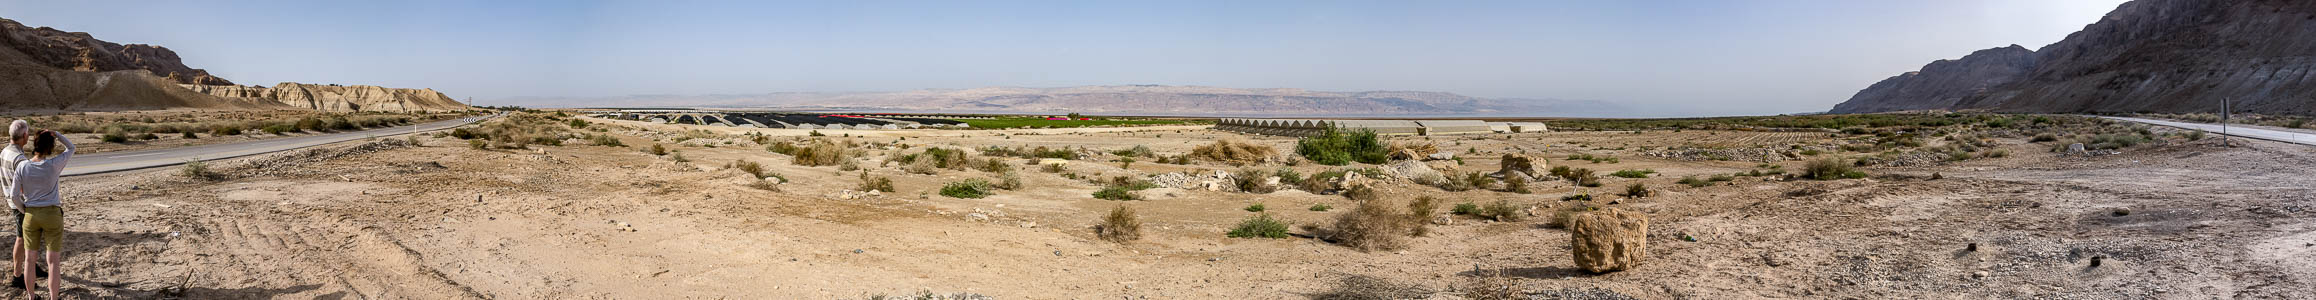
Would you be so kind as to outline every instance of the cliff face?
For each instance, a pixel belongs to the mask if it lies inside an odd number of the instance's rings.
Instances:
[[[257,101],[277,103],[293,107],[326,111],[352,112],[375,111],[397,112],[462,110],[470,108],[440,92],[429,89],[403,89],[361,85],[346,86],[291,83],[284,82],[270,88],[251,86],[223,85],[182,85],[187,89],[212,96],[236,99],[252,99]]]
[[[2001,76],[1976,77],[1997,85],[1971,93],[1943,109],[1979,109],[2010,112],[2215,112],[2223,99],[2231,99],[2239,112],[2316,114],[2316,1],[2270,0],[2137,0],[2121,5],[2103,19],[2062,40],[2033,52],[2032,68],[2008,79]],[[1891,103],[1939,102],[1928,96],[1881,92],[1871,86],[1832,111],[1838,113],[1872,112]],[[1933,90],[1959,91],[1971,89],[1961,84],[1930,85]],[[1875,84],[1879,88],[1900,77]]]
[[[1832,113],[1850,113],[1946,109],[1953,106],[1964,98],[1976,94],[1996,85],[2012,82],[2033,67],[2036,55],[2033,51],[2017,45],[2008,47],[1980,50],[1957,60],[1941,60],[1930,63],[1917,72],[1910,72],[1889,78],[1868,87],[1834,108]]]
[[[24,59],[33,63],[66,70],[99,72],[129,70],[144,70],[178,83],[194,84],[231,85],[230,81],[216,77],[201,69],[196,69],[184,66],[176,53],[164,47],[140,44],[123,45],[97,40],[87,33],[63,31],[46,27],[31,28],[9,19],[0,19],[0,43],[24,55]]]

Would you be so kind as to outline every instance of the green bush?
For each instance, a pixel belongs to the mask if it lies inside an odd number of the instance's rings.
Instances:
[[[1703,187],[1711,185],[1710,181],[1698,179],[1694,176],[1685,176],[1675,183],[1686,185],[1692,187]]]
[[[1315,204],[1307,209],[1311,211],[1316,211],[1323,212],[1332,208],[1324,203]]]
[[[1450,212],[1454,214],[1465,215],[1469,215],[1478,213],[1480,209],[1478,205],[1470,202],[1464,202],[1456,205]]]
[[[981,179],[969,179],[962,181],[949,183],[943,186],[940,190],[940,194],[949,197],[971,199],[987,197],[992,194],[994,188],[988,181]]]
[[[243,133],[243,129],[239,126],[225,125],[213,125],[210,130],[210,134],[213,136],[226,136],[239,135]]]
[[[1611,176],[1626,178],[1647,178],[1651,173],[1655,173],[1655,171],[1647,169],[1639,170],[1622,170],[1612,173]]]
[[[648,147],[642,149],[643,152],[657,156],[663,156],[669,154],[669,150],[662,145],[658,144],[653,144]]]
[[[1643,198],[1652,195],[1652,192],[1646,187],[1644,183],[1634,183],[1626,187],[1625,196],[1636,198]]]
[[[1140,200],[1141,198],[1136,192],[1126,187],[1113,185],[1104,187],[1091,195],[1097,199],[1126,201],[1133,200]]]
[[[1260,203],[1255,203],[1242,209],[1249,212],[1261,212],[1265,210],[1264,204]]]
[[[599,146],[624,147],[626,146],[623,141],[614,136],[607,134],[594,134],[589,136],[588,140],[593,144]]]
[[[299,131],[299,128],[290,124],[276,124],[263,127],[262,131],[268,134],[282,135],[291,132],[295,132]]]
[[[1865,173],[1855,170],[1851,164],[1839,159],[1828,158],[1810,161],[1805,166],[1800,176],[1804,178],[1816,180],[1854,179],[1867,177]]]
[[[1325,165],[1345,165],[1355,161],[1360,163],[1381,164],[1388,161],[1387,146],[1380,141],[1376,133],[1370,130],[1360,130],[1347,133],[1334,128],[1323,129],[1320,135],[1302,138],[1297,143],[1296,152],[1306,159]]]
[[[1289,225],[1265,213],[1244,220],[1225,235],[1232,238],[1285,238],[1289,236],[1288,231]]]
[[[484,140],[468,140],[468,145],[472,148],[478,150],[487,150],[489,147],[489,142]]]
[[[100,136],[100,140],[104,142],[113,143],[126,143],[129,139],[127,135],[120,133],[105,133]]]

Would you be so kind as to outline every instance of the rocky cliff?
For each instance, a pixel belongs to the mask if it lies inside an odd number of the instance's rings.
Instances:
[[[188,84],[182,86],[192,91],[213,96],[234,99],[246,99],[283,104],[292,107],[328,111],[352,112],[375,111],[401,112],[420,111],[447,111],[462,110],[470,108],[442,93],[429,89],[406,89],[361,85],[346,86],[293,83],[284,82],[270,88],[254,86],[222,85],[202,85]]]
[[[2122,4],[2103,18],[2060,41],[2032,52],[2028,68],[2018,75],[1994,70],[1940,70],[1937,80],[1916,79],[1931,76],[1934,63],[1917,74],[1897,76],[1867,88],[1834,109],[1833,113],[1858,113],[1920,108],[1937,109],[1977,109],[2012,112],[2215,112],[2223,99],[2233,99],[2236,110],[2250,112],[2307,114],[2316,112],[2316,1],[2270,0],[2138,0]],[[1941,105],[1957,93],[1965,95],[1947,105]],[[1982,88],[1974,86],[1990,82],[1996,83]]]
[[[1922,67],[1920,71],[1904,73],[1876,83],[1859,92],[1848,101],[1837,105],[1832,111],[1838,113],[1949,109],[1966,97],[1971,96],[1997,85],[2012,82],[2033,67],[2035,52],[2017,45],[2006,47],[1981,50],[1955,60],[1939,60]]]
[[[140,44],[122,45],[95,39],[90,34],[81,32],[67,32],[47,27],[29,27],[12,20],[0,19],[0,43],[24,55],[23,59],[30,62],[66,70],[99,72],[129,70],[145,70],[178,83],[194,84],[231,85],[230,81],[213,76],[206,71],[185,66],[175,52],[164,47]]]

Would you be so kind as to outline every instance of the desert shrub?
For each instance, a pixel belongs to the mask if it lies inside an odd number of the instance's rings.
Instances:
[[[974,165],[974,168],[984,172],[999,173],[1011,173],[1013,167],[1009,164],[1004,163],[1000,158],[988,158],[979,163]]]
[[[467,141],[470,148],[478,150],[485,150],[489,149],[490,143],[485,140],[469,140]]]
[[[1580,213],[1599,210],[1594,206],[1579,204],[1555,209],[1546,221],[1545,226],[1551,228],[1565,228],[1570,218],[1574,215]]]
[[[2058,137],[2052,134],[2048,133],[2042,133],[2038,134],[2031,138],[2030,142],[2040,143],[2043,142],[2053,142],[2058,140]]]
[[[575,129],[582,129],[588,127],[589,123],[584,120],[578,119],[572,119],[567,122],[568,126]]]
[[[1472,215],[1476,214],[1480,211],[1480,207],[1477,204],[1469,202],[1460,203],[1452,208],[1451,213],[1461,215]]]
[[[1126,187],[1113,185],[1107,186],[1095,192],[1092,196],[1097,199],[1128,201],[1141,199],[1140,195],[1135,191]]]
[[[181,132],[181,138],[186,139],[199,139],[199,137],[196,133],[188,131],[188,132]]]
[[[1244,169],[1235,174],[1233,178],[1235,186],[1242,192],[1259,194],[1272,192],[1276,191],[1277,187],[1268,184],[1267,180],[1270,175],[1265,171],[1257,169]]]
[[[1211,144],[1196,147],[1186,157],[1235,165],[1243,165],[1261,162],[1276,154],[1275,150],[1268,146],[1249,143],[1242,141],[1218,140]]]
[[[806,146],[798,148],[791,152],[792,164],[803,166],[827,166],[836,165],[850,159],[850,155],[843,146],[828,141],[818,141]]]
[[[1062,172],[1066,170],[1064,166],[1060,164],[1046,164],[1041,166],[1041,170],[1048,173],[1058,173]]]
[[[1574,194],[1566,195],[1560,198],[1563,201],[1586,201],[1593,200],[1593,196],[1588,191],[1585,191]]]
[[[1624,178],[1647,178],[1651,173],[1655,173],[1655,171],[1647,169],[1637,170],[1626,169],[1615,172],[1609,175]]]
[[[1313,193],[1324,193],[1334,188],[1334,183],[1341,180],[1348,172],[1341,170],[1331,170],[1316,173],[1307,178],[1303,179],[1298,182],[1298,189]]]
[[[1501,191],[1522,194],[1529,194],[1531,191],[1528,186],[1529,180],[1526,176],[1521,176],[1514,175],[1510,176],[1507,176],[1503,179],[1504,187]]]
[[[210,134],[213,136],[229,136],[242,134],[243,129],[241,127],[232,125],[212,125],[210,128]]]
[[[1118,156],[1125,157],[1150,157],[1155,156],[1154,151],[1143,145],[1137,145],[1131,148],[1113,151],[1111,153]]]
[[[1625,190],[1625,196],[1635,198],[1643,198],[1652,195],[1652,192],[1646,187],[1644,183],[1639,183],[1635,182],[1627,186]]]
[[[860,176],[861,183],[855,188],[860,191],[876,191],[888,193],[896,191],[890,178],[878,176],[871,176],[864,172]]]
[[[464,140],[465,139],[475,139],[485,137],[480,134],[472,130],[465,128],[457,128],[450,131],[450,136],[456,138]]]
[[[1519,221],[1523,216],[1517,207],[1505,200],[1499,200],[1499,201],[1480,207],[1474,216],[1490,219],[1501,222],[1512,222]]]
[[[690,160],[684,156],[679,152],[674,152],[667,156],[671,160],[675,162],[689,162]],[[520,147],[519,145],[515,147]]]
[[[1397,212],[1387,201],[1362,201],[1352,211],[1337,216],[1333,225],[1326,230],[1319,232],[1321,239],[1328,240],[1363,251],[1392,250],[1404,247],[1406,235],[1410,234],[1414,219]]]
[[[1104,218],[1102,223],[1097,228],[1097,236],[1102,239],[1108,241],[1122,243],[1139,239],[1141,225],[1135,212],[1122,204],[1108,213]]]
[[[1699,179],[1694,176],[1685,176],[1675,183],[1686,185],[1692,187],[1703,187],[1708,186],[1712,183],[1706,180]]]
[[[1854,169],[1852,164],[1838,159],[1829,158],[1810,161],[1806,164],[1800,176],[1804,178],[1816,180],[1830,180],[1850,178],[1865,178],[1866,174]]]
[[[129,138],[126,134],[109,132],[101,135],[100,140],[104,142],[113,143],[124,143],[128,142]]]
[[[808,132],[808,136],[815,137],[825,137],[826,135],[816,130],[811,130],[813,131]]]
[[[153,133],[144,133],[137,136],[137,139],[142,140],[153,140],[161,138]]]
[[[361,127],[356,125],[355,123],[342,116],[334,116],[327,121],[325,126],[328,130],[337,131],[345,131],[361,129]]]
[[[948,183],[941,188],[939,193],[944,196],[970,199],[986,197],[993,194],[994,187],[988,182],[982,179],[966,179],[968,180]]]
[[[649,146],[642,149],[643,152],[657,156],[663,156],[668,154],[669,150],[662,145],[658,144],[653,144]]]
[[[216,175],[211,172],[206,163],[197,159],[187,161],[181,165],[179,174],[185,177],[197,179],[208,179],[212,178]]]
[[[931,174],[930,169],[944,169],[965,170],[971,167],[977,167],[973,164],[965,151],[938,147],[927,147],[923,152],[905,155],[898,157],[897,161],[908,165],[913,168],[912,172]]]
[[[1261,212],[1266,209],[1263,203],[1254,203],[1242,209],[1249,212]]]
[[[755,179],[761,179],[766,177],[767,170],[760,164],[752,161],[739,160],[732,163],[732,167],[750,175]]]
[[[1728,174],[1717,174],[1710,177],[1708,181],[1715,182],[1723,182],[1735,180],[1733,176]]]
[[[1304,176],[1296,170],[1290,168],[1282,167],[1271,173],[1280,178],[1280,183],[1284,185],[1297,186],[1301,185],[1305,180]]]
[[[1597,187],[1601,185],[1599,177],[1594,174],[1592,170],[1583,168],[1575,168],[1565,173],[1563,177],[1571,182],[1580,186],[1589,187]]]
[[[1388,146],[1381,142],[1376,133],[1370,130],[1362,130],[1347,132],[1333,128],[1327,128],[1320,135],[1298,139],[1296,153],[1306,159],[1325,165],[1345,165],[1351,162],[1358,162],[1372,164],[1380,164],[1388,161]]]
[[[1429,217],[1437,212],[1438,204],[1438,199],[1430,196],[1420,196],[1410,202],[1408,206],[1409,212],[1414,218],[1420,221]]]
[[[1284,222],[1276,219],[1266,213],[1243,220],[1225,235],[1232,238],[1284,238],[1288,237],[1289,226]]]
[[[999,180],[994,186],[994,187],[1005,190],[1017,190],[1023,186],[1023,182],[1020,176],[1015,173],[1008,171],[1000,173]]]
[[[296,131],[300,130],[307,131],[314,131],[318,132],[328,130],[327,124],[322,120],[309,117],[305,118],[302,118],[294,122],[292,131]]]
[[[590,135],[588,139],[591,144],[599,146],[624,147],[626,146],[623,142],[615,136],[607,134],[593,134],[595,135]]]
[[[1367,185],[1354,185],[1344,189],[1343,195],[1348,199],[1360,201],[1366,201],[1378,199],[1380,196],[1380,192],[1376,191],[1371,187]]]
[[[1313,211],[1323,212],[1331,209],[1332,207],[1327,205],[1324,203],[1318,203],[1320,204],[1315,204],[1308,208],[1308,210]]]

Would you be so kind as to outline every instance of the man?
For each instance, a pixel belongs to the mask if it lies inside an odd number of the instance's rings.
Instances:
[[[22,149],[31,137],[31,128],[26,120],[15,120],[8,126],[9,144],[0,147],[0,192],[4,192],[9,206],[9,213],[12,217],[7,220],[10,224],[4,227],[15,228],[22,223],[24,216],[18,204],[24,200],[13,189],[17,164],[28,157]],[[17,238],[9,240],[11,263],[9,267],[12,271],[8,285],[23,288],[25,279],[19,274],[27,268],[27,249],[23,246],[20,233]]]

